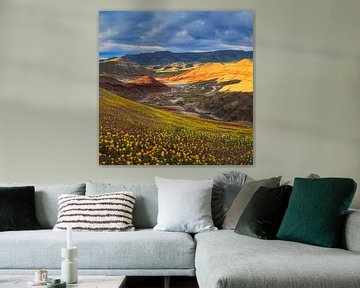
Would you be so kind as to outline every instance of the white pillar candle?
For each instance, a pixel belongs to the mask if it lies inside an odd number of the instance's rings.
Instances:
[[[68,225],[70,226],[67,226],[67,247],[68,249],[72,248],[72,226]]]

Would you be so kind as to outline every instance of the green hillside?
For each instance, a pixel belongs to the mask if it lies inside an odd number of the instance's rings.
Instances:
[[[185,116],[168,111],[131,101],[100,88],[99,111],[100,118],[99,129],[99,162],[103,165],[115,165],[124,164],[145,165],[186,164],[209,165],[219,164],[228,165],[251,165],[253,161],[253,131],[252,126],[245,126]]]

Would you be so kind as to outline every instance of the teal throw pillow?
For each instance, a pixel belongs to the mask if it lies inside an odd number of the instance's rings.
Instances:
[[[326,247],[336,247],[338,246],[344,220],[346,214],[350,206],[356,190],[356,182],[348,178],[323,178],[313,179],[295,178],[294,185],[286,212],[278,232],[277,239],[283,240],[294,241],[314,245]]]

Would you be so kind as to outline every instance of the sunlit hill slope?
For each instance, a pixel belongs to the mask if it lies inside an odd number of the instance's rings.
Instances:
[[[161,82],[171,84],[188,84],[211,80],[215,80],[219,83],[227,82],[236,80],[240,81],[238,83],[225,85],[221,88],[220,92],[253,92],[253,61],[248,59],[244,59],[237,62],[229,63],[206,63],[182,73],[179,75],[160,78],[159,79]]]
[[[167,87],[167,86],[160,82],[149,76],[143,76],[133,80],[127,82],[134,84],[135,85],[140,85],[154,87]]]

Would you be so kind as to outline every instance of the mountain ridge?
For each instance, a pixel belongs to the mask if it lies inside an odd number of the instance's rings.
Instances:
[[[124,59],[126,59],[141,65],[164,65],[178,62],[191,63],[197,63],[220,62],[233,62],[238,61],[244,59],[253,59],[253,51],[235,50],[215,50],[217,51],[201,52],[182,52],[160,51],[146,53],[132,54],[127,54],[121,57]]]
[[[150,76],[154,74],[154,72],[149,70],[134,62],[128,59],[124,59],[123,57],[113,57],[108,59],[102,60],[99,61],[99,74],[116,75],[124,77],[133,77]]]

